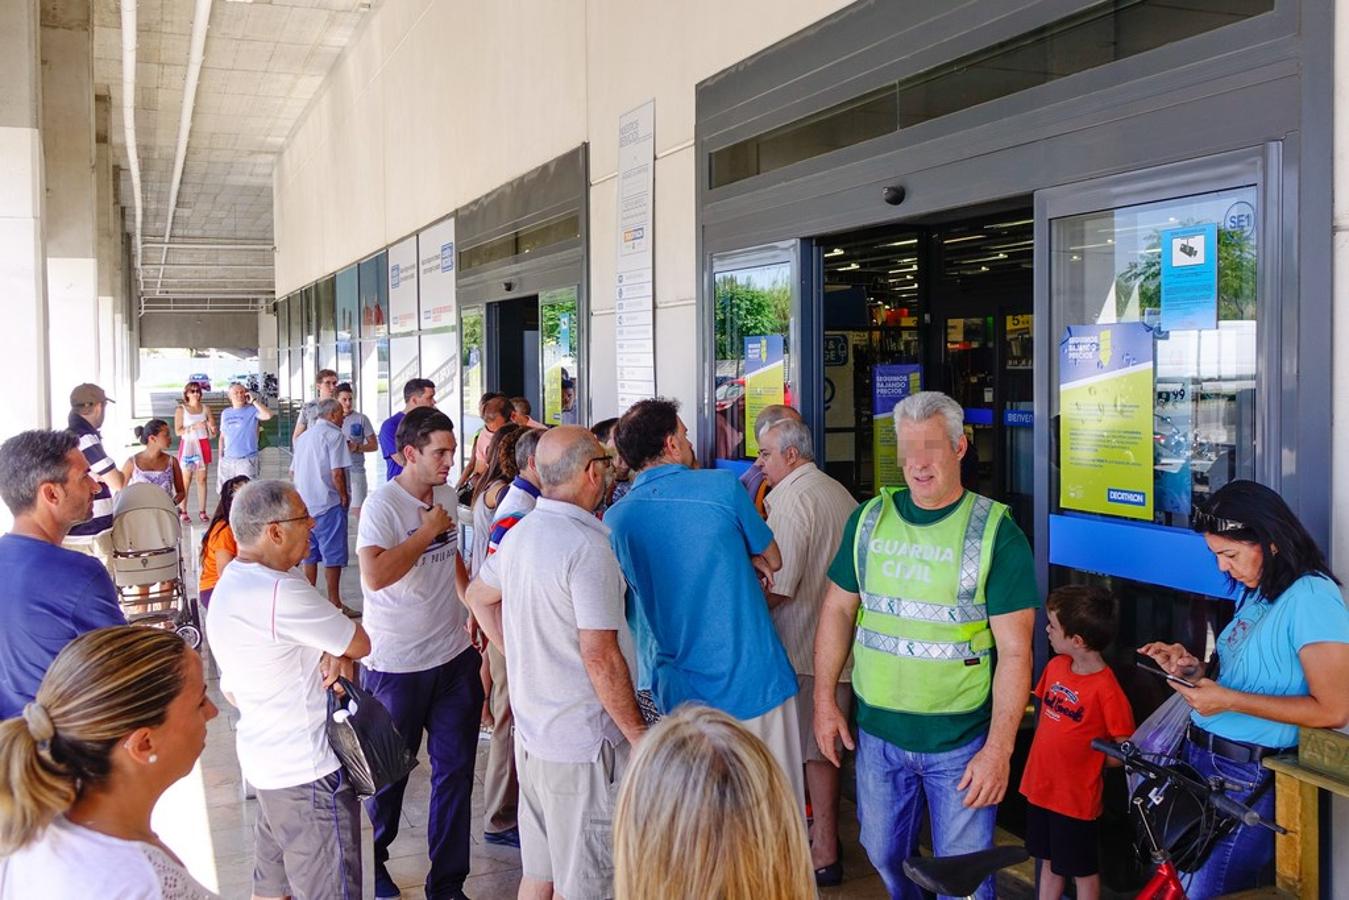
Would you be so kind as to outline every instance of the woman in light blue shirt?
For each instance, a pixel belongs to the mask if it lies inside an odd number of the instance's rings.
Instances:
[[[1194,689],[1172,684],[1192,708],[1191,723],[1182,747],[1182,757],[1204,777],[1219,777],[1233,786],[1232,797],[1255,808],[1266,820],[1274,817],[1273,773],[1261,766],[1263,757],[1296,749],[1299,727],[1343,728],[1349,719],[1349,618],[1338,582],[1321,550],[1277,492],[1253,482],[1233,481],[1216,492],[1205,510],[1195,514],[1193,524],[1240,595],[1235,616],[1216,640],[1217,671],[1204,678],[1205,666],[1180,644],[1151,643],[1140,649],[1169,671],[1195,682]],[[1187,888],[1190,897],[1211,897],[1256,887],[1267,881],[1274,851],[1273,833],[1263,827],[1242,825],[1220,839]]]

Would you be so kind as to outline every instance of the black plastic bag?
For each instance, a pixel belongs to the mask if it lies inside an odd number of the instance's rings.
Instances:
[[[364,798],[373,796],[377,791],[406,777],[417,764],[416,758],[409,752],[388,711],[375,696],[344,677],[339,677],[338,682],[345,691],[345,697],[339,697],[333,687],[328,689],[326,731],[329,742],[342,764],[358,796]]]

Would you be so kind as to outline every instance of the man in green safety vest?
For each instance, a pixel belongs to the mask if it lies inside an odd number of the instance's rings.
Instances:
[[[919,392],[900,401],[893,412],[906,487],[885,487],[850,517],[832,565],[815,641],[814,729],[822,754],[838,766],[837,741],[856,751],[857,797],[862,843],[893,898],[918,898],[924,895],[902,872],[902,861],[916,852],[925,801],[936,854],[943,857],[992,847],[996,808],[1006,791],[1014,742],[1030,693],[1034,621],[1040,601],[1030,545],[1003,505],[962,488],[959,469],[967,448],[961,406],[941,392]],[[858,730],[856,744],[835,698],[835,687],[851,649]],[[976,896],[989,900],[995,896],[991,877]]]

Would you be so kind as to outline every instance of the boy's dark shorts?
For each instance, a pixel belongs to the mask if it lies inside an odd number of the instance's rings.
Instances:
[[[1099,874],[1099,820],[1083,820],[1070,817],[1027,803],[1026,850],[1034,857],[1048,861],[1052,873],[1067,878],[1087,877]]]

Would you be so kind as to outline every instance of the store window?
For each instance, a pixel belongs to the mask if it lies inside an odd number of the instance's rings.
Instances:
[[[336,302],[336,370],[342,382],[355,382],[355,342],[359,335],[359,296],[357,267],[353,265],[337,273],[335,282]]]
[[[1188,529],[1196,504],[1230,480],[1254,477],[1256,426],[1258,199],[1255,187],[1241,188],[1069,217],[1053,221],[1051,272],[1053,315],[1061,344],[1052,361],[1053,411],[1058,425],[1055,508]]]
[[[577,288],[570,287],[558,290],[545,291],[540,294],[541,348],[544,386],[543,422],[547,425],[575,424],[583,420],[578,411],[579,383],[578,352],[580,326],[578,316]]]
[[[377,428],[391,415],[389,385],[390,351],[388,338],[360,342],[360,386],[356,400],[358,409],[368,416]],[[365,453],[368,483],[375,486],[385,480],[385,467],[380,453]],[[401,393],[397,402],[397,408],[402,409]]]
[[[421,364],[422,376],[434,382],[437,407],[455,422],[455,427],[459,429],[459,391],[458,378],[459,366],[457,334],[452,328],[432,333],[424,333],[421,338]]]
[[[337,279],[330,275],[314,285],[314,316],[317,326],[314,331],[318,334],[318,368],[337,370]]]
[[[388,333],[388,323],[389,313],[388,304],[387,253],[382,252],[358,264],[358,284],[361,324],[360,334],[363,339],[387,337]]]
[[[793,266],[789,259],[767,263],[715,270],[714,344],[715,348],[714,399],[715,456],[738,467],[759,456],[753,427],[759,412],[768,405],[786,403],[796,406],[791,379],[790,329],[793,301]]]
[[[402,408],[402,392],[404,384],[412,378],[420,377],[419,340],[416,336],[402,336],[389,339],[389,365],[390,375],[388,382],[391,395],[390,401],[395,411]]]
[[[903,130],[1064,78],[1104,66],[1273,11],[1275,0],[1128,0],[1109,0],[980,50],[933,67],[782,126],[709,153],[709,183],[714,189],[888,134]]]

